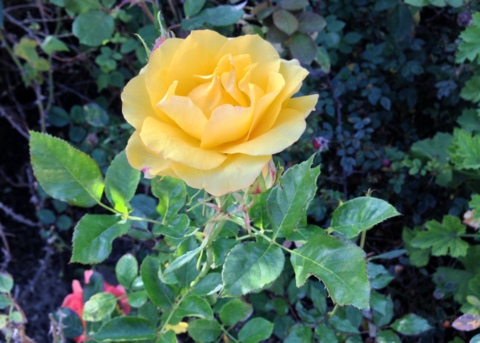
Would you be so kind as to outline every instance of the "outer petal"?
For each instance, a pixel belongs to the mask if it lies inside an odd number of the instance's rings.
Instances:
[[[233,106],[228,104],[219,107],[215,109],[207,123],[203,135],[201,145],[202,148],[210,148],[221,145],[221,144],[237,140],[243,137],[248,133],[252,120],[252,109],[238,106]]]
[[[255,156],[271,155],[280,152],[297,141],[304,131],[306,127],[303,113],[290,109],[283,109],[280,113],[276,123],[272,129],[265,133],[244,143],[224,147],[219,149],[219,151],[229,154],[233,154],[237,153]]]
[[[191,99],[187,97],[177,96],[172,96],[167,99],[160,101],[157,106],[167,115],[185,132],[197,139],[201,139],[204,127],[207,121],[201,109],[195,105]]]
[[[279,73],[283,75],[284,82],[284,86],[273,101],[269,105],[268,109],[263,110],[265,113],[253,130],[253,135],[257,136],[266,132],[274,126],[277,118],[276,118],[275,114],[279,112],[282,107],[283,102],[295,94],[301,88],[302,82],[308,74],[307,70],[299,66],[295,59],[294,61],[282,61]]]
[[[172,161],[166,160],[147,148],[143,143],[141,139],[138,131],[135,131],[129,140],[126,149],[127,158],[131,166],[136,169],[144,172],[146,177],[153,177],[158,174],[169,175],[168,171],[172,165]]]
[[[211,170],[201,171],[178,164],[174,164],[173,168],[176,174],[190,186],[199,189],[204,189],[209,193],[215,196],[220,196],[230,192],[237,191],[249,187],[261,173],[263,168],[270,160],[272,156],[251,156],[238,154],[230,156],[223,164],[216,168]]]
[[[226,160],[226,156],[216,151],[201,149],[199,146],[199,142],[181,130],[150,117],[146,119],[140,133],[140,137],[143,143],[151,150],[166,159],[181,163],[193,168],[204,170],[216,168]]]
[[[146,86],[150,96],[152,108],[165,96],[165,95],[171,82],[167,83],[166,78],[168,71],[176,52],[184,40],[182,39],[172,38],[166,40],[150,55],[148,63],[145,68],[146,78]]]
[[[219,51],[228,40],[227,38],[213,31],[207,30],[193,31],[182,43],[177,50],[167,73],[166,82],[170,83],[177,79],[179,83],[177,90],[179,95],[187,95],[197,85],[194,79],[194,75],[209,75],[213,73],[216,67],[218,61],[217,56]]]
[[[135,129],[141,128],[143,121],[150,116],[155,117],[159,111],[159,110],[152,106],[150,97],[147,91],[145,83],[145,73],[141,73],[129,81],[125,87],[121,95],[122,103],[122,111],[125,118]]]
[[[316,95],[311,95],[298,97],[290,99],[286,106],[284,107],[288,108],[293,109],[304,114],[306,118],[310,113],[311,113],[318,101],[318,94],[314,94]]]

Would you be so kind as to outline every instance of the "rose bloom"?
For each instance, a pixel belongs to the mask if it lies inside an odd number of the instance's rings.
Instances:
[[[85,330],[85,323],[83,319],[83,311],[84,307],[83,294],[83,288],[78,280],[73,280],[72,285],[72,293],[67,295],[64,299],[61,307],[69,308],[77,314],[80,318]],[[130,308],[124,287],[120,285],[114,286],[104,281],[103,290],[104,292],[108,292],[114,295],[115,297],[120,298],[119,301],[123,312],[126,316],[130,312]],[[88,270],[84,272],[84,280],[85,284],[89,283],[90,279],[94,272],[92,270]],[[86,336],[82,335],[75,338],[75,341],[78,343],[84,342]]]
[[[308,73],[296,60],[288,61],[281,59],[272,45],[257,35],[248,35],[229,39],[213,31],[202,30],[193,32],[185,39],[171,38],[164,41],[150,56],[148,64],[126,86],[122,94],[123,112],[126,119],[135,129],[126,148],[127,158],[133,167],[144,172],[145,177],[170,176],[184,180],[191,187],[204,190],[213,195],[217,196],[250,187],[271,159],[272,154],[280,152],[298,140],[306,128],[305,118],[314,108],[319,95],[311,95],[292,98],[299,90]]]

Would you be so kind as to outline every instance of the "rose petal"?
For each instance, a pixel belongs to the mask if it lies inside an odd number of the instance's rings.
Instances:
[[[167,115],[185,132],[197,139],[201,139],[204,127],[207,121],[201,109],[195,105],[191,99],[187,97],[177,96],[172,96],[167,99],[161,101],[156,105]]]
[[[289,99],[293,95],[298,92],[301,87],[303,79],[308,75],[308,71],[297,64],[299,63],[295,61],[286,61],[282,60],[279,73],[283,76],[283,83],[284,87],[277,93],[275,98],[269,105],[267,109],[261,109],[268,114],[264,116],[257,122],[255,122],[255,126],[252,135],[257,136],[267,132],[271,128],[275,125],[275,121],[277,120],[276,116],[271,114],[279,113],[280,109],[285,100]]]
[[[218,60],[217,56],[219,51],[228,40],[227,38],[213,31],[207,30],[201,31],[193,31],[182,43],[177,49],[167,74],[166,79],[167,85],[175,80],[179,82],[177,94],[186,96],[193,89],[198,85],[194,80],[193,75],[211,75],[216,68]]]
[[[122,103],[122,111],[127,122],[137,129],[141,128],[144,120],[150,116],[154,117],[161,116],[160,111],[151,105],[151,100],[146,89],[145,80],[146,74],[141,73],[129,81],[125,87],[121,95]]]
[[[268,79],[264,77],[271,72],[278,72],[280,65],[280,58],[278,53],[272,45],[257,35],[246,35],[228,40],[219,52],[218,56],[223,56],[229,54],[233,56],[248,54],[251,58],[252,70],[252,75],[251,82],[257,85],[263,89],[266,89],[268,85]]]
[[[219,78],[216,76],[211,79],[211,82],[206,82],[198,86],[191,91],[188,96],[193,102],[197,106],[201,109],[206,118],[210,118],[211,114],[215,108],[224,104],[227,104],[231,98],[222,88]]]
[[[251,156],[238,154],[229,156],[227,160],[221,165],[214,169],[202,171],[179,164],[174,164],[173,168],[176,174],[190,186],[199,189],[204,189],[209,193],[215,196],[220,196],[230,192],[236,191],[247,188],[252,184],[261,172],[264,167],[270,160],[272,156]]]
[[[143,144],[138,131],[135,131],[129,140],[126,149],[126,153],[128,161],[133,168],[144,171],[146,177],[151,178],[158,174],[162,173],[162,175],[171,175],[168,171],[172,165],[172,161],[164,159],[150,150]]]
[[[254,156],[271,155],[280,152],[297,141],[306,128],[305,117],[303,113],[290,109],[282,109],[276,122],[273,128],[264,134],[257,137],[251,137],[250,140],[244,143],[228,145],[218,150],[224,153],[231,154],[240,153]]]
[[[293,109],[304,114],[305,118],[306,117],[315,109],[315,105],[317,104],[319,95],[317,94],[313,95],[311,95],[298,97],[290,99],[285,107],[288,108]]]
[[[268,110],[271,105],[285,86],[285,81],[282,75],[278,73],[271,73],[269,79],[269,83],[266,94],[257,100],[252,100],[253,102],[252,107],[254,108],[254,112],[253,121],[250,130],[248,139],[252,134],[252,132],[265,132],[267,127],[268,128],[272,127],[276,120],[280,109]]]
[[[231,142],[239,139],[243,137],[248,133],[252,120],[252,110],[248,108],[227,104],[219,107],[214,110],[205,127],[201,143],[201,148],[211,148],[227,142]]]
[[[154,107],[165,95],[170,85],[174,81],[166,83],[166,79],[169,68],[175,54],[184,40],[182,39],[172,38],[166,40],[163,44],[150,55],[148,63],[145,69],[146,78],[145,80],[147,89],[150,95],[152,107]]]
[[[213,169],[222,164],[227,158],[224,154],[214,151],[199,148],[199,142],[181,130],[164,123],[156,119],[150,117],[145,120],[140,133],[140,137],[146,147],[166,159],[181,163],[187,166],[201,170]]]

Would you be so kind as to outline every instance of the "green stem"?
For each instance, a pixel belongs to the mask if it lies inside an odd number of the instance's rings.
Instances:
[[[366,238],[366,230],[364,230],[363,232],[362,230],[361,236],[360,245],[359,245],[362,250],[364,249]]]
[[[232,336],[228,331],[228,330],[223,327],[223,325],[220,325],[221,328],[224,334],[226,334],[232,342],[240,343],[239,342],[241,341],[239,341]]]
[[[212,248],[207,248],[207,260],[204,264],[201,271],[197,277],[191,282],[189,288],[185,292],[180,298],[173,306],[166,320],[162,326],[159,332],[164,333],[166,328],[174,313],[179,307],[190,293],[195,285],[202,278],[207,274],[208,274],[209,268],[211,264],[213,259],[213,254],[209,250]]]
[[[462,234],[458,236],[462,237],[467,237],[480,238],[480,234]]]
[[[334,309],[333,307],[332,311],[328,312],[328,314],[327,314],[329,318],[333,317],[336,313],[338,309],[340,306],[337,304],[335,304]]]
[[[125,218],[135,221],[142,221],[154,224],[163,225],[163,223],[158,221],[146,218],[133,216],[128,216]]]

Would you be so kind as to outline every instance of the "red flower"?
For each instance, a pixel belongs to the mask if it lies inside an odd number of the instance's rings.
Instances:
[[[73,292],[65,297],[61,307],[69,308],[73,311],[79,316],[82,321],[83,326],[85,331],[86,324],[83,318],[83,311],[84,307],[83,296],[83,288],[78,280],[74,280],[72,283],[72,288]],[[104,291],[112,294],[119,299],[120,304],[123,314],[127,315],[130,311],[130,308],[124,287],[120,285],[114,286],[104,281],[103,290]],[[85,284],[88,284],[92,275],[93,275],[94,271],[90,270],[84,271],[84,280]],[[85,338],[85,335],[82,335],[75,338],[75,341],[78,343],[84,342]]]

